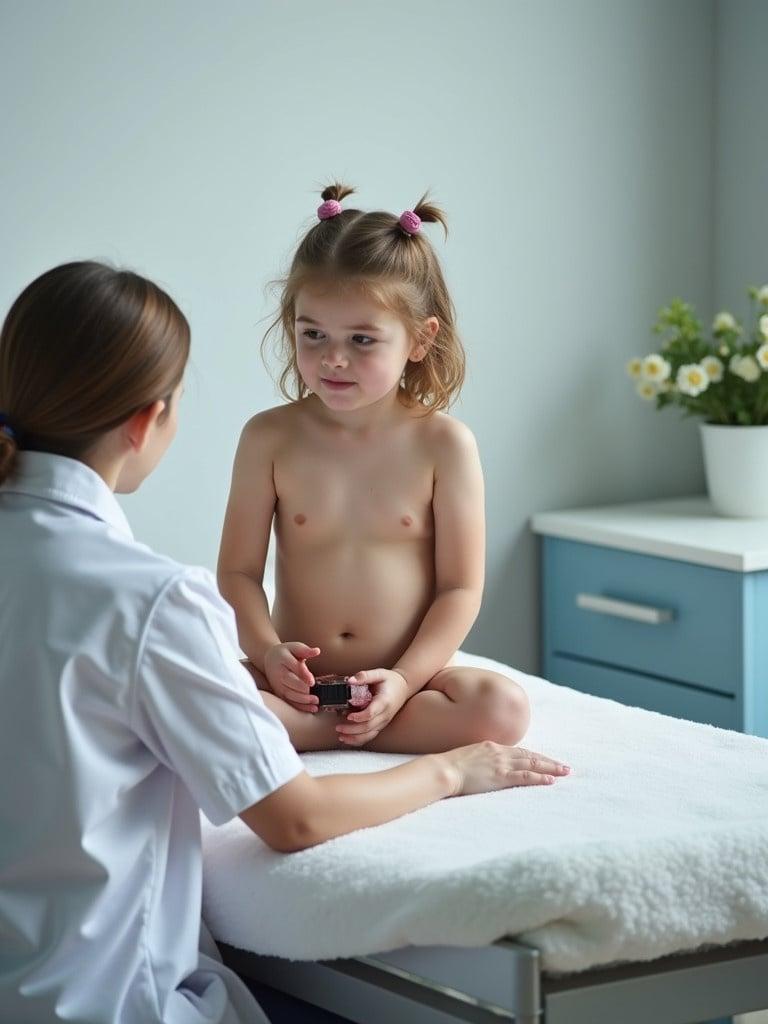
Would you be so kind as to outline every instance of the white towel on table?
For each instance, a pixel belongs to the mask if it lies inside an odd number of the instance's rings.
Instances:
[[[644,960],[700,946],[768,936],[768,741],[628,707],[557,686],[486,659],[461,654],[461,661],[512,675],[528,690],[534,717],[524,745],[570,763],[574,774],[551,785],[442,801],[384,825],[352,833],[303,852],[286,855],[270,851],[239,819],[217,829],[204,820],[204,916],[216,939],[259,953],[306,961],[364,955],[409,945],[483,945],[503,936],[515,936],[540,948],[547,971],[576,971],[619,960]],[[361,751],[337,751],[303,755],[309,773],[366,772],[391,766],[409,758]]]

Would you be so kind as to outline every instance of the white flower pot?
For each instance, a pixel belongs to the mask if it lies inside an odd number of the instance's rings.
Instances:
[[[707,485],[710,498],[716,511],[723,515],[733,517],[768,518],[768,426],[729,426],[701,424],[704,460]]]

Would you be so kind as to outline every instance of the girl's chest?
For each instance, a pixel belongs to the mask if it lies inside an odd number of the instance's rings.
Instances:
[[[402,540],[423,538],[433,534],[432,500],[435,469],[428,459],[398,447],[389,451],[367,452],[327,452],[320,449],[288,452],[274,467],[277,500],[277,526],[284,536],[288,532],[318,543],[329,540],[336,535],[362,540]]]

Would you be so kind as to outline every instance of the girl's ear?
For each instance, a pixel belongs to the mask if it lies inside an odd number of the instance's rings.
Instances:
[[[409,357],[409,361],[416,362],[422,361],[426,356],[439,329],[439,322],[436,316],[430,316],[423,323],[419,338],[421,338],[415,344]]]

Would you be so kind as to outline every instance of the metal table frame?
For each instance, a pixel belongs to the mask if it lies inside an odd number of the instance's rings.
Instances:
[[[571,975],[549,976],[542,971],[537,949],[512,940],[501,940],[488,947],[412,947],[355,959],[303,962],[266,957],[219,943],[225,962],[240,975],[260,982],[361,1024],[458,1024],[499,1024],[504,1020],[525,1024],[690,1024],[768,1007],[768,940],[730,945],[703,952],[665,957],[650,962],[595,969]]]

